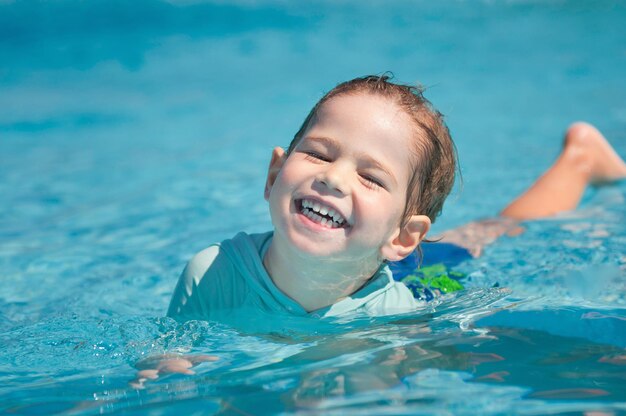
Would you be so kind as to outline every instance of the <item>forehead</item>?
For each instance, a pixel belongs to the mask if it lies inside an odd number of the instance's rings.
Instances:
[[[414,123],[410,117],[402,107],[395,102],[392,98],[366,92],[351,92],[341,94],[331,98],[320,106],[313,121],[318,122],[325,118],[340,117],[347,121],[355,120],[361,123],[365,118],[370,125],[382,128],[403,130],[404,129],[412,129]]]
[[[389,98],[368,93],[347,93],[333,97],[321,105],[304,136],[325,136],[337,141],[343,146],[360,150],[379,160],[398,173],[399,179],[408,178],[414,157],[415,123],[405,110]]]

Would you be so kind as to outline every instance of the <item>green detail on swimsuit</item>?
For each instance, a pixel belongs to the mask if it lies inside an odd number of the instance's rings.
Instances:
[[[433,265],[421,268],[415,271],[415,274],[408,275],[401,280],[406,284],[414,283],[418,282],[425,287],[438,290],[443,293],[449,293],[465,289],[464,287],[458,280],[466,276],[462,273],[449,270],[446,267],[443,263],[438,263]]]

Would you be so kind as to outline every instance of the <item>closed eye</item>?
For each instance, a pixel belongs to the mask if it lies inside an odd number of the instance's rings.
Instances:
[[[367,186],[373,189],[381,188],[385,190],[385,186],[382,181],[375,177],[368,175],[360,175],[360,176]]]
[[[317,152],[311,151],[304,151],[302,152],[306,155],[305,157],[306,159],[317,163],[322,162],[330,162],[331,160],[329,157],[323,154]]]

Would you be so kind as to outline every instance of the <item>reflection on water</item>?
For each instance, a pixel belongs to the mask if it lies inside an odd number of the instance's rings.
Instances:
[[[259,408],[267,412],[345,412],[354,409],[371,414],[390,413],[433,412],[449,409],[461,414],[527,411],[532,414],[544,414],[552,409],[573,411],[619,409],[622,398],[626,396],[624,347],[571,335],[553,334],[563,321],[563,317],[546,310],[542,321],[551,332],[524,328],[523,319],[512,319],[506,309],[478,321],[480,328],[464,330],[450,323],[458,319],[454,311],[442,313],[434,322],[430,313],[408,320],[354,321],[349,325],[324,326],[299,332],[247,335],[220,325],[194,321],[179,324],[169,319],[130,323],[100,321],[95,328],[86,328],[85,322],[76,322],[85,332],[63,340],[53,333],[30,340],[27,332],[3,336],[3,344],[20,334],[24,351],[15,357],[21,368],[32,370],[13,374],[4,388],[5,410],[31,414],[41,408],[74,411],[111,412],[149,407],[188,412],[201,408],[208,413],[223,411],[256,415]],[[218,361],[199,364],[194,376],[168,375],[146,383],[144,389],[136,390],[126,384],[134,377],[132,367],[138,356],[155,354],[161,351],[178,351],[184,354],[210,354],[218,357]],[[597,311],[578,309],[578,316],[624,320],[626,316],[621,310],[605,315]],[[32,358],[46,354],[41,348],[42,341],[60,360],[43,367]],[[613,330],[614,337],[623,337],[626,332]],[[43,380],[40,374],[56,374]]]
[[[583,339],[555,336],[541,331],[492,327],[487,334],[456,331],[437,335],[425,323],[420,325],[387,325],[349,332],[333,337],[320,336],[304,349],[290,356],[251,370],[240,370],[241,363],[227,360],[198,367],[198,375],[193,377],[171,376],[150,384],[135,397],[127,390],[101,392],[98,396],[108,410],[117,410],[150,403],[172,406],[182,411],[196,408],[200,403],[211,402],[216,409],[253,414],[261,408],[270,412],[302,412],[366,410],[369,414],[427,412],[455,409],[461,414],[511,412],[526,409],[538,414],[565,407],[572,411],[599,410],[611,407],[610,403],[626,394],[622,362],[617,357],[623,357],[623,349],[615,346],[597,344]]]

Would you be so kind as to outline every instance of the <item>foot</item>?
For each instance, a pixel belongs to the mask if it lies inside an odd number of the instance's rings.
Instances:
[[[597,185],[618,180],[626,177],[626,164],[616,152],[601,133],[592,125],[582,122],[578,122],[571,125],[568,129],[565,136],[564,143],[563,156],[574,160],[578,168],[587,176],[590,183]]]

